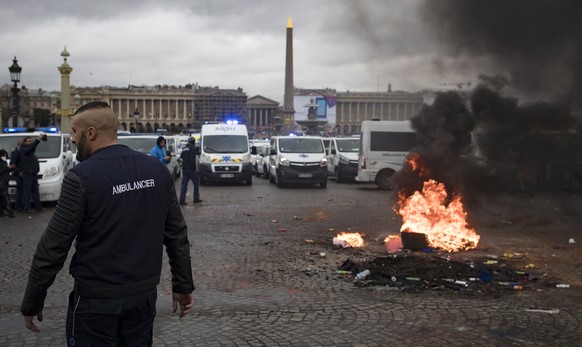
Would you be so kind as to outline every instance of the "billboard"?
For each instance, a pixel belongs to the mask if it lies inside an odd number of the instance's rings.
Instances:
[[[311,119],[325,121],[330,125],[335,125],[336,121],[336,97],[334,96],[312,93],[312,95],[294,95],[294,108],[295,112],[294,117],[295,121],[309,120]],[[309,113],[311,109],[312,114]]]

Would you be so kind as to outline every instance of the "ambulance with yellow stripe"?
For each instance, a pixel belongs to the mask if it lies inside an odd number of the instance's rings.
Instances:
[[[232,124],[204,124],[201,129],[200,136],[200,154],[198,166],[198,171],[200,179],[200,184],[205,185],[211,182],[240,182],[247,185],[251,185],[253,176],[252,165],[250,159],[251,155],[249,145],[248,132],[245,124]]]

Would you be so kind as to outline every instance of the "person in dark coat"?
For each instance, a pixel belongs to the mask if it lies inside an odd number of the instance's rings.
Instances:
[[[195,138],[190,137],[186,146],[182,151],[180,157],[182,160],[182,178],[180,190],[180,205],[187,205],[186,200],[187,188],[190,181],[193,183],[193,202],[198,203],[202,202],[199,191],[199,177],[196,166],[196,157],[200,152],[200,148],[195,146]]]
[[[187,226],[179,205],[173,180],[168,170],[158,159],[131,149],[117,142],[118,121],[113,111],[105,102],[95,101],[79,107],[72,120],[72,142],[78,147],[77,158],[80,162],[66,173],[56,208],[36,248],[21,306],[25,327],[35,332],[40,332],[33,319],[42,321],[44,305],[48,290],[66,261],[71,245],[75,243],[75,251],[71,259],[69,271],[74,279],[73,290],[69,296],[66,326],[66,346],[153,346],[153,324],[156,313],[157,287],[161,276],[164,247],[169,260],[172,285],[173,313],[180,307],[180,317],[184,317],[191,311],[194,301],[192,293],[194,289]]]
[[[38,212],[42,211],[39,192],[38,174],[40,170],[39,161],[36,155],[36,149],[42,139],[46,135],[42,133],[39,133],[38,138],[33,141],[31,137],[24,138],[20,149],[20,163],[23,182],[23,202],[24,212],[28,213],[32,202],[36,211]]]
[[[10,201],[9,202],[8,189],[11,169],[8,165],[7,161],[8,157],[8,153],[5,149],[0,149],[0,216],[4,217],[5,216],[14,217],[14,212],[12,211]]]
[[[12,170],[12,174],[16,181],[16,186],[15,211],[24,211],[23,196],[24,191],[23,188],[23,182],[20,153],[20,148],[23,141],[18,141],[16,146],[10,154],[10,167]]]

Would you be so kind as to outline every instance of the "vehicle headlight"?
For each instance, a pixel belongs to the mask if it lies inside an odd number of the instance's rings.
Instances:
[[[323,166],[327,166],[327,157],[323,157],[320,161],[320,166],[325,167]]]
[[[53,176],[58,174],[59,170],[57,166],[50,166],[46,168],[43,176],[46,177],[48,177]]]
[[[211,162],[210,161],[210,156],[206,154],[201,154],[200,157],[200,162],[205,163]]]
[[[347,157],[343,156],[340,155],[339,161],[343,164],[348,165],[350,164],[350,160]]]
[[[288,159],[284,157],[280,157],[279,160],[279,164],[283,166],[289,166],[289,161]]]

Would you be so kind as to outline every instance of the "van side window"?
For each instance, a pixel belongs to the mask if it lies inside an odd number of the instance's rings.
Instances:
[[[370,151],[386,151],[407,152],[419,143],[415,133],[407,132],[370,132]]]

